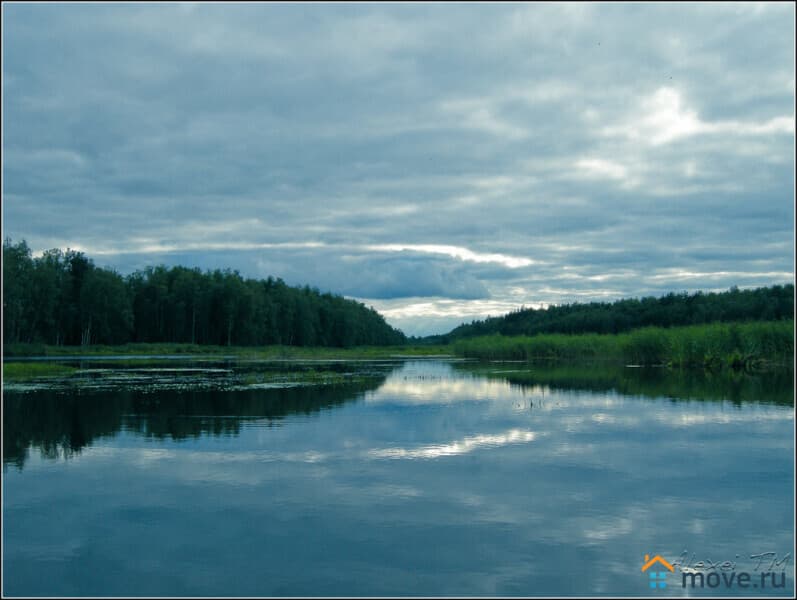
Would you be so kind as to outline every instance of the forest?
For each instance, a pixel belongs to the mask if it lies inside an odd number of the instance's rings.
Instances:
[[[617,301],[553,305],[543,309],[521,309],[505,315],[464,324],[443,335],[407,339],[402,332],[390,326],[378,312],[358,302],[312,288],[287,286],[280,278],[250,279],[230,270],[201,271],[197,268],[154,266],[123,276],[111,269],[98,267],[80,251],[51,249],[34,258],[26,242],[6,239],[3,246],[3,327],[5,344],[45,344],[55,346],[119,345],[130,343],[176,343],[224,346],[251,346],[340,347],[404,345],[407,341],[417,344],[447,344],[482,336],[535,336],[545,334],[621,334],[644,328],[668,328],[723,323],[792,320],[794,315],[794,284],[777,285],[749,290],[730,289],[724,292],[670,293],[661,297],[630,298]]]
[[[407,341],[403,333],[387,324],[380,314],[358,302],[308,287],[291,287],[278,278],[258,279],[244,278],[237,271],[225,270],[202,271],[197,268],[155,266],[124,276],[111,269],[97,267],[92,260],[79,251],[52,249],[34,258],[25,240],[15,243],[6,238],[3,247],[3,322],[4,344],[35,343],[54,345],[77,345],[169,342],[244,346],[267,345],[351,347],[365,345],[399,345]]]
[[[578,303],[553,306],[542,309],[521,309],[503,316],[490,318],[461,325],[447,334],[437,337],[435,343],[446,343],[472,337],[499,334],[505,336],[548,334],[618,334],[645,327],[670,327],[718,323],[757,321],[778,321],[794,319],[794,284],[743,290],[733,287],[729,291],[717,293],[670,293],[659,298],[652,297],[624,299],[613,302]]]

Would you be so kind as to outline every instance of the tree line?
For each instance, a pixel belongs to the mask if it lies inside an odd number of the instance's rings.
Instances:
[[[124,276],[111,269],[98,267],[82,251],[51,249],[34,258],[25,240],[15,243],[6,238],[3,245],[3,330],[5,343],[42,343],[56,345],[122,344],[132,342],[157,342],[247,346],[280,344],[284,345],[348,347],[363,345],[398,345],[407,341],[403,333],[387,324],[380,314],[361,303],[305,286],[292,288],[278,278],[258,279],[244,278],[237,271],[225,270],[202,271],[197,268],[155,266]]]
[[[671,293],[659,298],[624,299],[613,302],[574,303],[539,309],[521,309],[503,316],[478,320],[459,326],[440,338],[441,343],[477,336],[499,334],[508,336],[550,333],[577,334],[587,333],[614,334],[649,326],[668,327],[724,322],[765,321],[794,319],[794,284],[786,284],[743,291],[733,286],[729,291],[717,293]]]

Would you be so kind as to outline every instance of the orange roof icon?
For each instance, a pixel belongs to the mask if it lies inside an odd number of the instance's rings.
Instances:
[[[665,559],[659,555],[657,555],[652,558],[650,558],[648,554],[645,554],[645,562],[641,569],[643,573],[658,561],[660,563],[671,572],[674,572],[674,567]]]

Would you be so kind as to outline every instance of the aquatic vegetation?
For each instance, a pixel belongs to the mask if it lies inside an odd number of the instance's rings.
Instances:
[[[17,362],[3,363],[3,376],[4,380],[24,380],[42,377],[61,377],[73,374],[77,370],[73,367],[59,364],[43,363]]]
[[[354,372],[341,372],[329,370],[316,370],[312,368],[307,370],[295,371],[261,371],[249,372],[242,375],[242,383],[246,386],[257,386],[262,384],[281,385],[333,385],[357,383],[361,383],[382,375],[376,375],[372,373]]]
[[[101,357],[125,355],[151,357],[180,355],[187,359],[195,357],[223,357],[253,359],[338,359],[343,360],[412,357],[446,357],[451,355],[453,348],[443,345],[359,346],[350,348],[328,347],[305,347],[278,345],[256,346],[229,346],[167,343],[132,343],[120,345],[64,346],[16,343],[4,345],[4,356],[13,357],[47,356],[52,357],[91,356]]]
[[[7,363],[9,375],[3,385],[4,392],[56,391],[61,392],[80,390],[87,392],[108,391],[221,390],[271,389],[304,386],[335,386],[368,383],[381,378],[398,364],[398,359],[359,359],[349,360],[316,358],[272,359],[221,357],[161,357],[128,359],[120,356],[65,357],[49,360]]]
[[[456,353],[462,356],[481,359],[522,360],[526,361],[539,359],[619,362],[643,365],[666,365],[676,367],[700,367],[715,369],[724,367],[753,369],[779,365],[792,365],[794,357],[794,320],[739,323],[718,323],[672,328],[648,327],[621,334],[542,334],[534,336],[508,336],[496,335],[484,336],[457,341],[452,346]]]

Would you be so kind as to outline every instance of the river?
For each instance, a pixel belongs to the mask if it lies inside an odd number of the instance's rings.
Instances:
[[[91,361],[74,362],[79,369],[72,377],[4,385],[3,399],[3,593],[12,596],[437,596],[793,595],[794,588],[794,432],[793,375],[715,375],[626,368],[549,366],[433,360],[250,362],[231,360]],[[659,563],[643,572],[645,557],[661,556],[673,569]],[[688,584],[683,572],[701,574]]]

